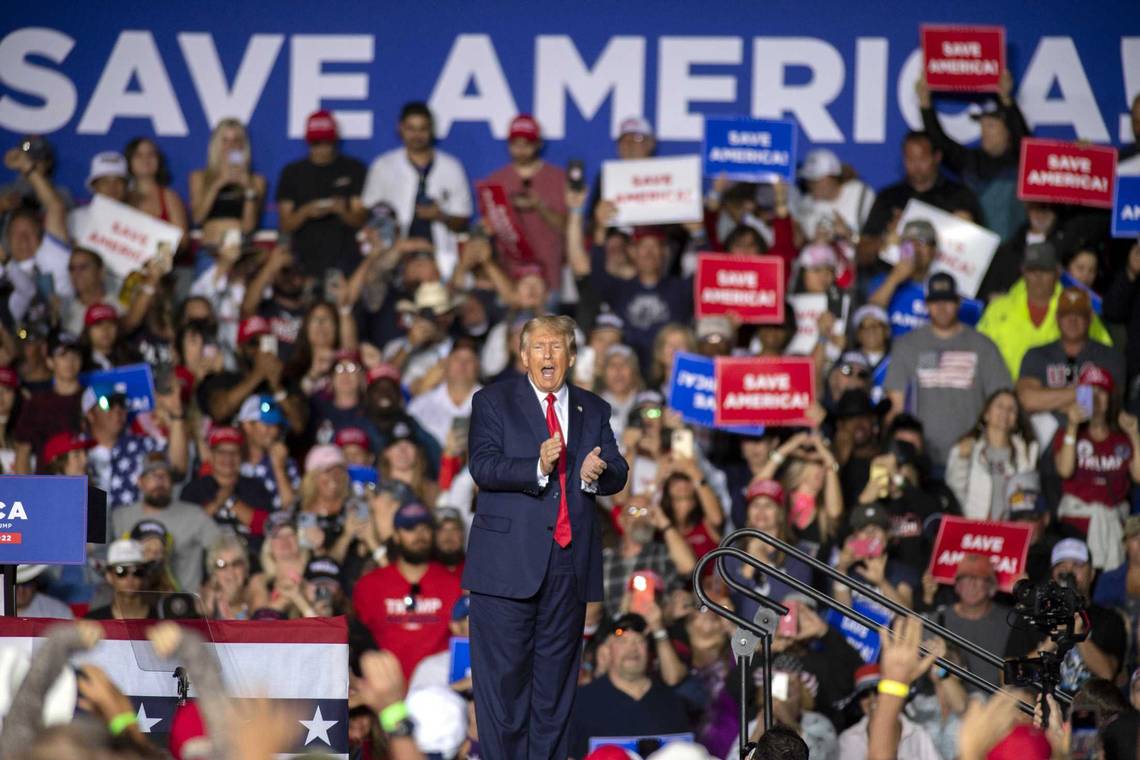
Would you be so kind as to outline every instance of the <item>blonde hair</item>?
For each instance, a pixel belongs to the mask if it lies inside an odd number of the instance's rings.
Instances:
[[[304,511],[315,499],[317,494],[317,478],[321,471],[311,470],[304,474],[299,490],[299,499],[300,511]],[[338,500],[342,502],[350,495],[350,481],[346,471],[342,469],[344,475],[341,479]]]
[[[207,164],[203,176],[205,185],[209,186],[222,171],[224,166],[226,157],[222,155],[222,131],[232,128],[239,130],[242,136],[244,145],[241,149],[244,155],[244,166],[249,169],[251,162],[251,151],[248,133],[244,124],[234,117],[227,117],[219,121],[212,131],[207,150]]]
[[[527,321],[520,336],[520,352],[525,352],[532,332],[552,332],[561,336],[565,341],[570,355],[575,356],[577,351],[576,334],[577,324],[572,318],[565,316],[544,315],[534,317]]]
[[[275,579],[277,574],[278,568],[277,563],[272,554],[271,544],[272,540],[270,536],[266,536],[260,551],[259,556],[262,574],[268,579]],[[302,567],[307,565],[311,556],[311,550],[300,546],[299,551],[299,562]]]
[[[805,479],[810,465],[823,466],[819,462],[791,459],[785,466],[784,474],[782,480],[786,492],[790,498]],[[833,536],[838,527],[829,515],[823,502],[826,490],[826,483],[815,496],[815,518],[818,522],[821,537],[827,539]]]

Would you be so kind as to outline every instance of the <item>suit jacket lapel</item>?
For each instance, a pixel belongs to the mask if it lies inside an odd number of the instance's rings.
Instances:
[[[539,401],[528,378],[524,376],[519,382],[516,393],[519,403],[519,407],[538,444],[550,437],[546,424],[545,410]]]

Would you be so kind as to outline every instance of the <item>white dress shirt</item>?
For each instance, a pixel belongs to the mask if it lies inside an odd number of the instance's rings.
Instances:
[[[555,398],[554,404],[555,412],[562,434],[563,448],[568,447],[569,433],[568,415],[569,395],[567,383],[563,383],[559,389],[554,392]],[[539,390],[528,376],[528,382],[538,398],[545,420],[548,406],[546,398],[549,392]],[[541,471],[541,457],[537,466],[537,478],[539,487],[544,489],[550,477]],[[595,493],[597,488],[596,481],[592,483],[580,482],[581,489],[589,493]]]
[[[363,205],[370,208],[380,202],[385,202],[395,210],[403,235],[407,233],[415,214],[415,202],[420,179],[418,171],[411,164],[403,146],[382,154],[372,164],[368,172],[362,194]],[[454,157],[437,149],[426,179],[426,192],[447,216],[470,217],[472,213],[472,198],[466,174],[461,163]],[[436,221],[432,223],[433,241],[436,247],[435,256],[444,280],[449,280],[458,260],[458,236],[442,222]]]

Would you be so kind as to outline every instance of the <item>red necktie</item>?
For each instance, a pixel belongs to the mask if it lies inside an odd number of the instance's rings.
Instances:
[[[547,406],[546,420],[548,432],[551,436],[557,433],[562,443],[561,453],[558,460],[558,474],[560,489],[560,495],[559,508],[554,533],[554,540],[560,547],[565,548],[571,542],[571,527],[568,513],[566,483],[566,440],[561,428],[555,409],[555,395],[551,393],[546,396]]]

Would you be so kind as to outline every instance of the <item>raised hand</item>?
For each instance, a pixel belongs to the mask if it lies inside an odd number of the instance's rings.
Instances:
[[[539,458],[539,465],[541,470],[544,475],[549,475],[553,470],[561,453],[562,447],[562,442],[560,434],[556,433],[543,442],[540,447]]]
[[[600,456],[601,448],[596,445],[589,453],[582,464],[580,474],[581,480],[587,483],[595,483],[607,467],[607,463]]]

